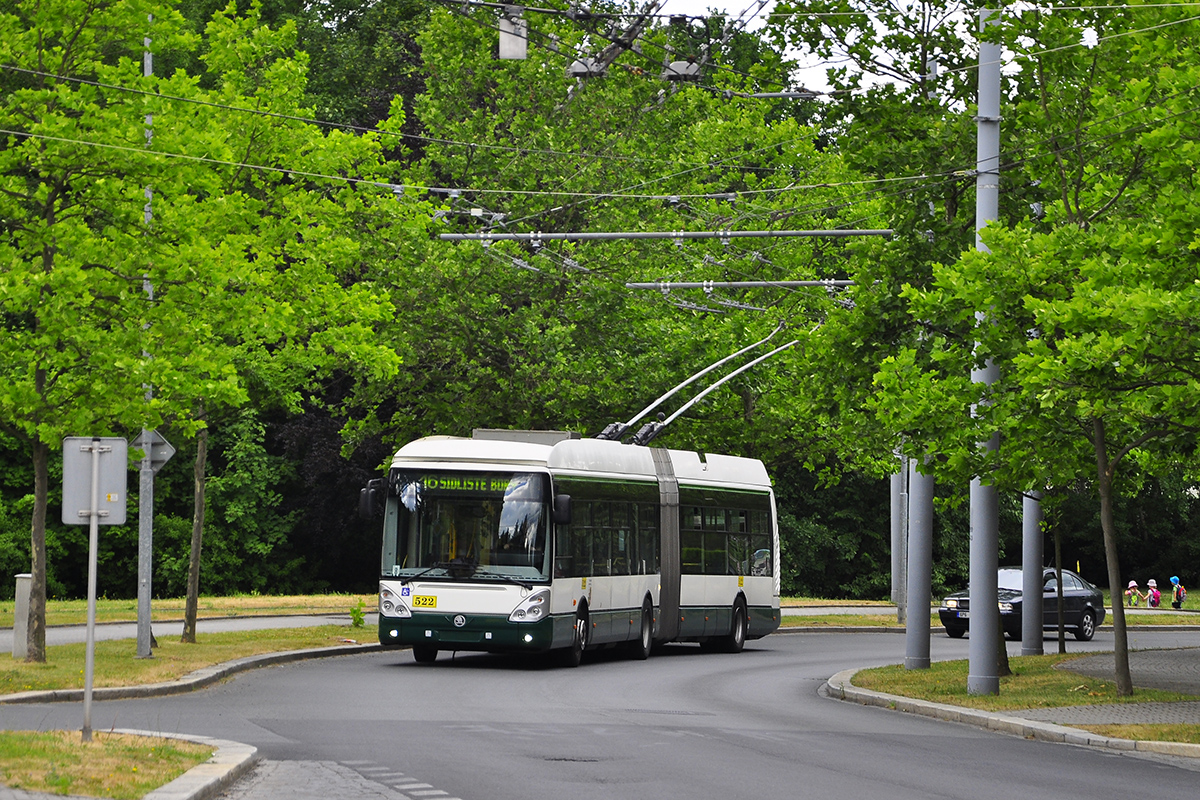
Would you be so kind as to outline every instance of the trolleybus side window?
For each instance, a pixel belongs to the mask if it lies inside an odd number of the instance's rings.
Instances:
[[[635,504],[638,522],[640,574],[656,574],[659,569],[659,510],[656,505],[647,503]]]
[[[657,485],[652,483],[578,479],[556,478],[555,491],[572,496],[572,522],[558,527],[556,533],[555,577],[569,577],[643,574],[656,572],[658,568]]]
[[[731,575],[771,575],[771,548],[769,496],[765,494],[717,490],[694,487],[681,487],[681,569],[684,574]]]
[[[766,511],[752,511],[750,519],[750,545],[754,553],[754,566],[751,571],[756,575],[772,575],[773,562],[770,556],[772,540],[770,525],[770,514]]]

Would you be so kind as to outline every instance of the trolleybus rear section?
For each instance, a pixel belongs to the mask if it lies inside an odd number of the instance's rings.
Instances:
[[[433,661],[439,651],[555,652],[573,666],[586,649],[620,646],[636,659],[648,657],[653,642],[694,641],[705,647],[737,652],[747,640],[767,635],[779,626],[778,539],[773,495],[762,463],[751,459],[648,448],[554,432],[477,431],[472,438],[428,437],[403,446],[394,456],[387,478],[364,489],[363,511],[382,506],[384,525],[379,603],[379,639],[384,645],[411,646],[418,661]]]

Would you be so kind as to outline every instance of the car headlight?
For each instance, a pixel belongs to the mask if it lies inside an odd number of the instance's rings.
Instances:
[[[1001,613],[1011,613],[1013,610],[1013,604],[1010,602],[999,602],[998,606]]]
[[[947,608],[953,609],[958,607],[958,600],[954,598],[947,598],[943,600],[943,605]]]
[[[523,600],[512,612],[509,617],[509,622],[520,623],[531,623],[541,621],[548,613],[550,594],[549,589],[541,589]]]
[[[390,617],[411,618],[411,612],[408,607],[394,591],[382,584],[381,583],[379,593],[379,614]]]

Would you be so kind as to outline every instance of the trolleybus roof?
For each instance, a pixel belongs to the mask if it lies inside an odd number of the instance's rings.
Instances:
[[[533,443],[526,437],[514,436],[512,440],[499,439],[493,430],[486,439],[440,436],[425,437],[406,444],[394,455],[393,468],[418,466],[425,469],[436,467],[452,469],[472,468],[495,469],[503,466],[524,467],[543,467],[555,473],[596,474],[654,479],[655,472],[651,450],[646,447],[599,439],[566,439],[553,444]],[[770,480],[762,463],[755,459],[715,454],[702,455],[689,451],[668,450],[677,480],[689,483],[733,484],[762,488],[770,487]]]

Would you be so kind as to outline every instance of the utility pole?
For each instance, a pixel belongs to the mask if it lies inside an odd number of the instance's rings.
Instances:
[[[1044,654],[1043,639],[1043,535],[1041,524],[1043,517],[1039,492],[1033,492],[1023,497],[1022,602],[1022,641],[1021,656]]]
[[[139,471],[139,528],[138,553],[137,633],[136,658],[152,658],[153,635],[151,625],[151,600],[154,472],[151,466],[151,431],[143,428],[140,436],[144,449]],[[148,33],[144,40],[143,75],[147,77],[153,76],[153,58],[150,49],[151,40]],[[152,223],[152,186],[146,185],[145,190],[144,222],[148,232]],[[152,114],[147,113],[145,119],[145,134],[147,148],[152,144]],[[153,286],[147,273],[144,277],[143,286],[149,304],[153,300]],[[145,398],[148,404],[152,396],[152,388],[147,384]],[[148,22],[153,24],[153,16],[149,15]]]
[[[930,667],[931,585],[933,542],[933,517],[934,477],[918,472],[916,459],[910,458],[908,480],[908,532],[906,552],[907,568],[906,656],[905,669],[926,669]]]
[[[891,496],[892,550],[891,554],[892,570],[892,599],[897,607],[897,623],[904,626],[907,622],[907,588],[908,566],[907,559],[909,524],[909,457],[900,454],[900,471],[891,477]]]
[[[998,648],[1002,645],[997,604],[998,575],[998,492],[994,486],[985,485],[979,476],[970,483],[970,635],[967,691],[969,695],[999,694]],[[1000,122],[1001,50],[999,43],[980,42],[977,124],[977,164],[976,247],[978,251],[989,252],[979,233],[989,222],[998,219]],[[972,370],[971,381],[991,386],[999,377],[998,367],[989,359],[983,367]],[[985,33],[988,26],[998,24],[998,12],[994,9],[981,9],[980,14],[980,32]],[[981,445],[991,452],[999,449],[999,437],[997,432]],[[979,312],[976,324],[980,327],[990,324],[987,315]]]

